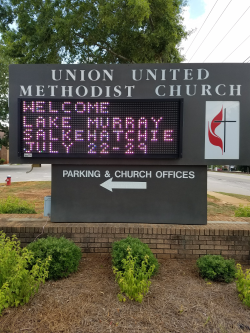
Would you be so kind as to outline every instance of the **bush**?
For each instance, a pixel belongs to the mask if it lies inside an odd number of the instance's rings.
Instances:
[[[0,165],[5,163],[5,160],[1,158],[0,159]]]
[[[58,280],[56,279],[67,277],[69,274],[77,271],[82,254],[81,253],[81,249],[78,247],[71,241],[63,237],[59,238],[48,236],[50,237],[38,239],[37,241],[30,243],[27,247],[34,255],[34,260],[39,259],[43,262],[50,255],[51,259],[49,270],[48,279]]]
[[[247,206],[240,205],[239,208],[236,209],[235,214],[236,217],[250,217],[250,207],[249,205]]]
[[[231,282],[234,280],[236,272],[235,261],[232,259],[224,259],[222,256],[218,255],[207,255],[200,257],[196,262],[199,269],[199,272],[202,277],[210,280],[217,281],[224,281],[227,283]]]
[[[243,273],[242,269],[240,264],[237,264],[237,268],[236,277],[237,278],[236,283],[237,289],[239,292],[239,298],[242,300],[243,304],[248,305],[246,306],[250,307],[250,269],[247,269],[245,273]]]
[[[36,212],[33,206],[27,202],[18,198],[10,197],[10,196],[6,199],[4,199],[0,200],[0,214],[36,214]]]
[[[121,292],[118,296],[119,301],[126,301],[126,299],[123,294],[124,294],[131,300],[137,301],[141,303],[144,295],[148,292],[151,281],[148,280],[152,275],[155,269],[154,265],[150,266],[147,270],[148,262],[148,255],[145,255],[144,259],[141,264],[141,267],[136,266],[136,257],[132,256],[130,247],[127,248],[127,256],[122,261],[123,267],[123,271],[119,271],[116,267],[113,266],[113,271],[116,276],[116,280],[120,288]]]
[[[1,230],[0,235],[0,315],[4,308],[21,305],[27,303],[31,297],[38,291],[40,283],[45,281],[45,279],[48,275],[49,257],[42,264],[40,260],[34,261],[33,254],[26,248],[21,249],[20,244],[15,235],[11,238],[7,237]],[[31,263],[33,260],[33,266],[29,271],[28,267]]]
[[[123,239],[112,244],[112,263],[114,267],[116,267],[118,271],[124,271],[122,259],[126,259],[127,255],[127,251],[128,247],[131,249],[131,253],[132,257],[136,257],[135,268],[140,269],[143,262],[146,254],[148,257],[148,261],[146,264],[146,270],[149,271],[150,267],[154,265],[154,270],[152,273],[153,275],[157,273],[159,268],[159,264],[157,260],[150,249],[147,244],[142,243],[138,238],[133,238],[129,235],[127,238]]]

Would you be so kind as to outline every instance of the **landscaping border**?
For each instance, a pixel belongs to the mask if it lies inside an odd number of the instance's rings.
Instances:
[[[202,255],[211,254],[220,254],[225,257],[250,263],[250,223],[246,222],[210,222],[206,225],[201,226],[187,225],[156,224],[152,225],[124,223],[53,223],[49,222],[45,225],[46,219],[30,219],[0,219],[0,230],[2,230],[9,236],[15,234],[20,241],[22,246],[25,246],[34,240],[37,236],[42,237],[49,235],[59,237],[64,235],[67,239],[71,239],[82,249],[83,257],[104,256],[108,256],[111,251],[112,243],[128,236],[136,237],[147,243],[157,258],[170,259],[196,259]]]

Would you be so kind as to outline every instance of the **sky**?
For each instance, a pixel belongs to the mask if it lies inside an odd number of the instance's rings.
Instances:
[[[189,31],[193,30],[193,33],[184,41],[180,45],[182,54],[186,59],[183,63],[237,63],[250,62],[250,0],[188,0],[188,5],[183,14],[185,27]]]

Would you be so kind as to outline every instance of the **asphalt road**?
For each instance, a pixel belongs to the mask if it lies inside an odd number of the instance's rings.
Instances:
[[[208,172],[208,190],[210,191],[232,193],[241,194],[250,196],[250,175],[246,175],[230,173],[214,172]],[[12,182],[29,181],[51,181],[51,165],[45,164],[40,167],[34,167],[32,171],[28,173],[26,172],[31,169],[31,165],[0,165],[0,183],[4,183],[7,176],[10,175]]]
[[[34,167],[32,171],[28,173],[26,172],[30,170],[31,170],[31,165],[27,164],[23,165],[18,165],[12,164],[14,165],[0,165],[0,183],[4,183],[7,176],[10,175],[11,177],[11,181],[13,182],[30,181],[50,181],[51,179],[51,165],[47,164],[42,164],[42,166],[40,167]]]
[[[227,173],[217,172],[208,172],[208,178],[207,176],[208,181],[207,183],[208,191],[222,192],[239,194],[248,195],[250,196],[250,175],[244,174]]]

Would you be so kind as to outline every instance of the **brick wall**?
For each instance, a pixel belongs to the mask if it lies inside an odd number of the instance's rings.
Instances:
[[[157,258],[172,259],[197,259],[199,256],[207,254],[220,254],[226,257],[234,258],[239,261],[245,261],[250,263],[250,224],[246,222],[240,222],[238,223],[210,223],[205,226],[156,225],[126,224],[121,224],[109,223],[103,224],[99,223],[95,224],[85,223],[70,224],[54,223],[48,223],[44,229],[44,233],[41,237],[49,235],[59,237],[63,235],[67,238],[73,240],[82,250],[83,256],[87,257],[92,256],[107,256],[111,250],[111,246],[114,241],[119,240],[128,236],[136,237],[147,243]],[[0,229],[9,235],[16,234],[23,246],[33,241],[42,231],[44,222],[34,223],[8,223],[0,222]]]

